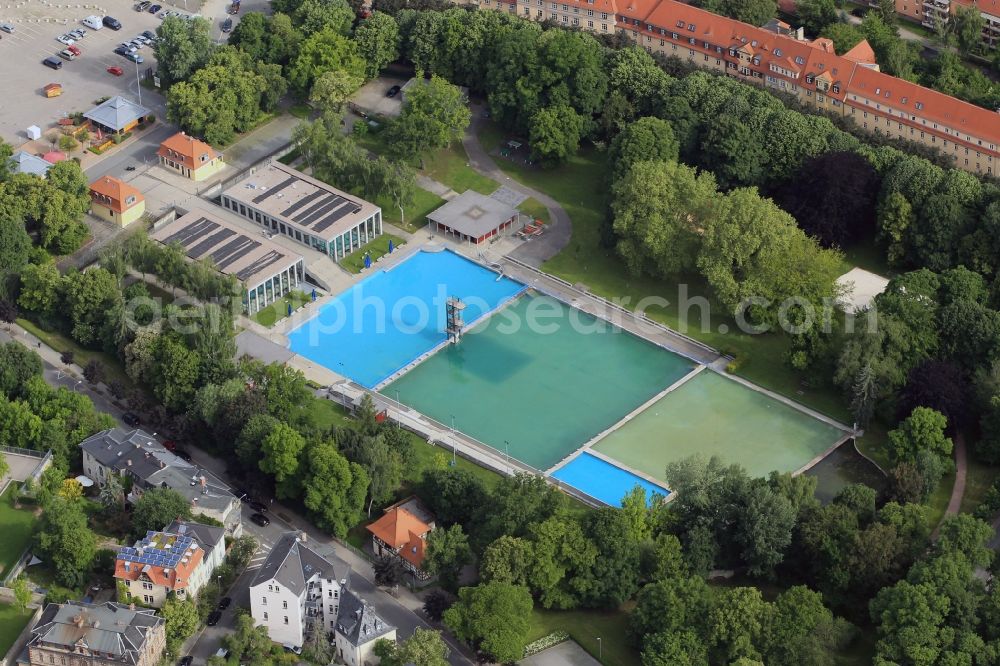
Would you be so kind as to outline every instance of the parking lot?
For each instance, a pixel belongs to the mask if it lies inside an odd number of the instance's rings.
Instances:
[[[16,146],[26,141],[25,128],[35,124],[44,131],[70,112],[89,110],[97,99],[122,93],[136,100],[138,87],[136,65],[113,51],[120,43],[129,41],[146,30],[155,31],[161,21],[155,14],[135,12],[131,0],[103,0],[103,5],[59,5],[31,0],[18,6],[0,8],[0,21],[14,25],[14,33],[0,33],[0,78],[5,84],[0,103],[0,137]],[[42,64],[43,59],[54,56],[67,47],[56,38],[77,27],[87,34],[75,44],[83,53],[74,61],[64,61],[61,70],[54,70]],[[106,27],[95,32],[79,22],[89,15],[110,15],[121,21],[122,29],[117,31]],[[138,50],[144,61],[138,68],[140,76],[157,66],[151,45]],[[162,118],[162,100],[143,89],[143,104]],[[62,83],[63,95],[52,98],[43,97],[42,88],[49,83]],[[120,66],[124,72],[121,77],[106,72],[109,66]],[[166,3],[165,9],[176,9]]]

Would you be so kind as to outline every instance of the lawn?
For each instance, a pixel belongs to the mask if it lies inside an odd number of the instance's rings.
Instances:
[[[288,304],[291,304],[293,312],[311,301],[311,295],[301,291],[296,290],[292,290],[280,300],[270,304],[265,308],[252,315],[252,319],[263,326],[270,327],[282,319],[288,316]]]
[[[297,104],[290,107],[287,111],[294,117],[304,120],[308,120],[311,116],[313,112],[313,108],[307,104]]]
[[[17,318],[16,323],[56,351],[61,353],[67,351],[72,352],[74,357],[73,362],[82,368],[91,360],[96,360],[104,366],[105,376],[105,383],[116,380],[126,387],[134,386],[132,382],[125,372],[121,361],[114,355],[105,352],[85,349],[70,338],[58,332],[54,332],[43,329],[33,322],[23,318]]]
[[[397,248],[406,242],[405,240],[397,236],[390,234],[383,234],[362,246],[344,258],[339,263],[342,267],[354,273],[360,273],[364,267],[364,258],[367,253],[371,255],[372,265],[381,257],[388,253],[388,245],[390,240]]]
[[[410,161],[411,165],[424,175],[445,185],[459,194],[470,189],[485,194],[492,194],[500,185],[491,179],[476,172],[468,163],[468,156],[460,142],[456,142],[446,149],[437,151],[432,155],[428,155]],[[375,154],[387,154],[387,146],[385,135],[380,133],[369,133],[361,137],[356,137],[357,143]]]
[[[5,654],[13,645],[33,614],[33,610],[18,611],[13,605],[7,604],[0,604],[0,654]]]
[[[607,666],[629,666],[640,663],[639,652],[630,645],[626,636],[628,621],[628,614],[622,611],[603,612],[578,610],[570,611],[556,611],[537,608],[531,613],[528,641],[533,641],[556,631],[565,631],[588,652],[596,658],[600,655],[601,662]],[[599,647],[597,638],[601,639]]]
[[[29,509],[15,509],[13,503],[17,482],[10,485],[0,498],[0,523],[3,527],[4,537],[0,542],[0,575],[11,569],[30,544],[36,520],[35,514]]]
[[[806,385],[806,376],[790,369],[784,362],[790,344],[787,337],[773,334],[753,335],[739,331],[726,309],[716,302],[703,278],[699,276],[685,276],[676,281],[630,275],[614,250],[600,244],[607,203],[606,154],[585,146],[558,169],[544,171],[500,158],[496,164],[514,179],[549,194],[565,208],[573,222],[573,236],[567,247],[543,265],[543,270],[575,284],[581,283],[594,293],[609,298],[628,298],[622,304],[633,308],[645,298],[658,297],[669,302],[666,306],[654,305],[645,309],[647,316],[715,348],[742,359],[738,374],[762,386],[800,402],[834,418],[846,421],[850,416],[839,391],[829,383],[819,386]],[[485,148],[495,147],[504,138],[494,126],[488,126],[480,136]],[[693,301],[701,296],[711,305],[707,314]]]
[[[548,209],[542,204],[533,198],[528,198],[517,207],[521,213],[533,219],[540,219],[543,223],[548,224],[550,220]]]
[[[300,148],[296,147],[289,152],[285,155],[279,158],[278,157],[278,161],[286,165],[291,165],[301,156],[301,152]]]
[[[389,195],[382,195],[374,199],[373,203],[381,207],[382,211],[383,221],[410,232],[417,232],[427,224],[426,216],[446,202],[445,200],[433,193],[416,186],[411,203],[403,208],[404,215],[401,219],[399,207]]]
[[[985,495],[1000,472],[1000,468],[983,463],[976,459],[968,441],[966,455],[968,463],[965,492],[962,500],[961,511],[972,513],[983,500]]]

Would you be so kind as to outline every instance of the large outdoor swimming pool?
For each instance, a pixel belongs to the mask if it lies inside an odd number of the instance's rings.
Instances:
[[[525,289],[524,285],[508,278],[498,278],[497,274],[450,251],[431,252],[420,251],[389,270],[378,272],[358,283],[322,307],[314,317],[288,334],[290,350],[363,385],[372,388],[446,339],[445,328],[445,300],[454,295],[465,302],[464,320],[467,326]]]

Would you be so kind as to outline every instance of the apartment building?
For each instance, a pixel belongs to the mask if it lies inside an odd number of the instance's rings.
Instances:
[[[19,658],[16,663],[44,666],[71,664],[75,666],[155,666],[160,660],[165,648],[165,621],[151,609],[141,609],[116,603],[92,604],[71,601],[63,604],[50,604],[46,606],[37,624],[32,628],[26,651],[27,661]]]
[[[604,34],[613,34],[615,30],[615,0],[483,0],[479,0],[482,7],[495,9],[539,21],[550,21],[568,27],[582,28],[594,32]]]
[[[171,593],[182,599],[195,597],[208,581],[212,573],[205,559],[205,552],[195,540],[186,534],[150,531],[132,546],[119,547],[116,559],[114,576],[121,590],[127,593],[129,601],[140,601],[145,605],[160,609]]]

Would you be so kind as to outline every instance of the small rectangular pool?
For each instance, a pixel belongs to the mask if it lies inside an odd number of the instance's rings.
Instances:
[[[662,496],[670,495],[668,490],[622,468],[612,464],[585,451],[551,474],[552,477],[611,506],[620,507],[622,499],[638,484],[646,493],[648,503],[656,493]]]
[[[524,285],[485,268],[451,251],[430,252],[422,250],[389,270],[379,271],[340,294],[320,309],[317,315],[288,334],[290,350],[366,387],[372,388],[445,340],[445,300],[453,295],[467,304],[463,316],[466,325],[470,325],[525,289]]]

